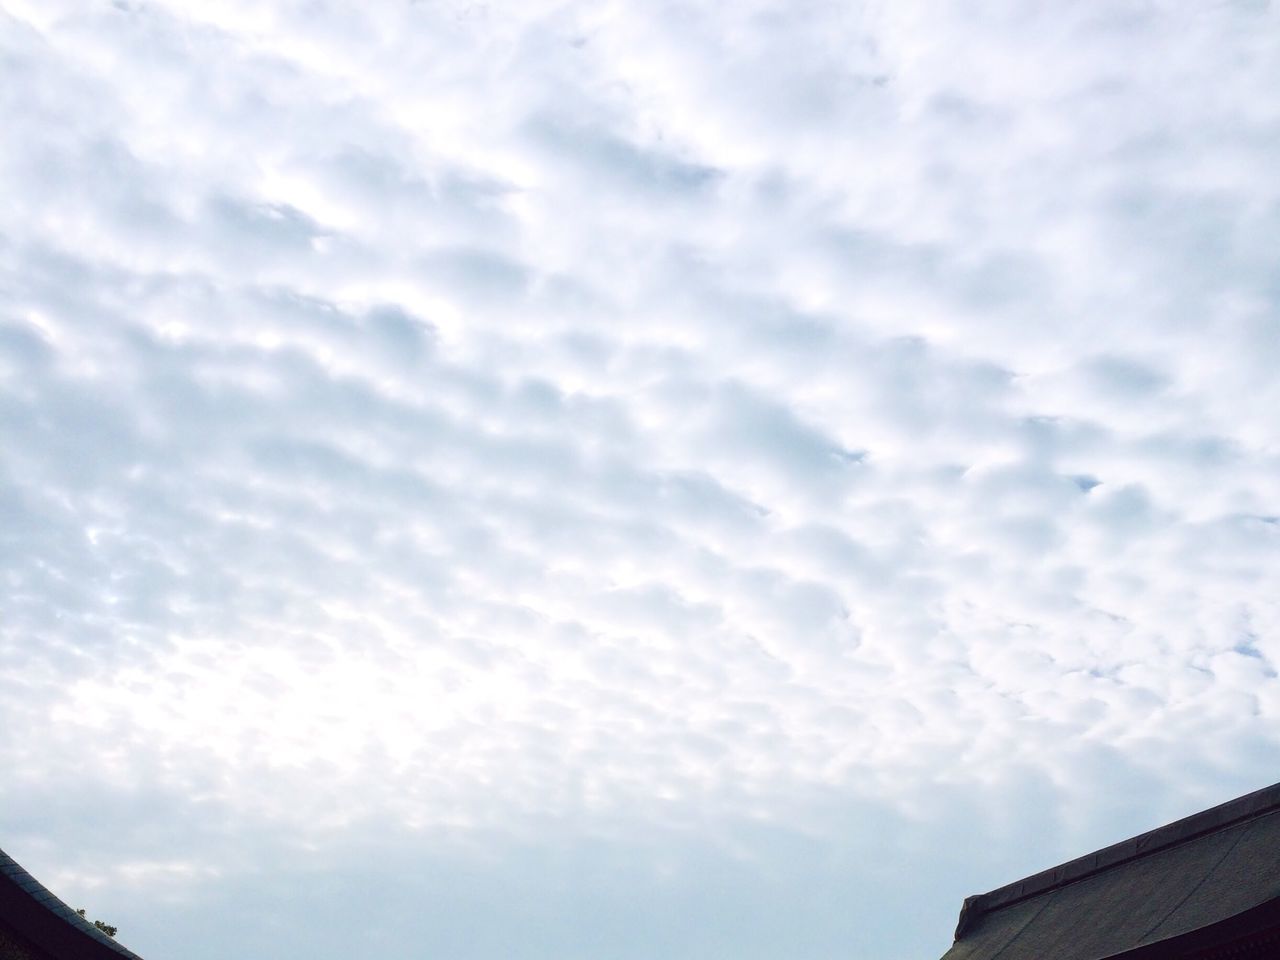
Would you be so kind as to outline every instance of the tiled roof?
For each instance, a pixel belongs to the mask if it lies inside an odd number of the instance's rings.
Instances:
[[[7,922],[39,947],[47,949],[46,939],[51,936],[57,941],[59,949],[77,951],[69,960],[142,960],[138,956],[108,936],[78,914],[39,882],[2,850],[0,850],[0,922]]]
[[[1098,960],[1154,949],[1153,944],[1173,942],[1229,921],[1234,935],[1252,933],[1257,926],[1275,923],[1280,914],[1280,788],[1277,784],[965,901],[953,946],[942,960]]]

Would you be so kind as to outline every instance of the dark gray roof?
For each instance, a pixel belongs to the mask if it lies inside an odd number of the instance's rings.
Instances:
[[[1101,960],[1131,952],[1158,952],[1151,944],[1202,941],[1210,927],[1250,933],[1280,919],[1280,788],[1277,784],[965,901],[953,946],[942,960]]]
[[[0,849],[0,925],[11,927],[36,946],[62,959],[75,960],[142,960],[138,956],[105,934],[83,918],[36,880],[4,851]]]

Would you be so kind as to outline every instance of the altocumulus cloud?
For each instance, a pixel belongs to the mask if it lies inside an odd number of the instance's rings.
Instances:
[[[195,957],[908,957],[940,953],[961,896],[1275,778],[1280,720],[1280,271],[1280,11],[1263,0],[1030,2],[323,2],[9,0],[0,13],[0,791],[4,846],[71,898],[92,902],[143,955]]]

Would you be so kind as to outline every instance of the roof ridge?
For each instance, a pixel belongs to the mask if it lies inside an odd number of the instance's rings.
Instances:
[[[965,898],[955,936],[958,940],[982,915],[1072,883],[1216,831],[1280,810],[1280,782],[1156,828],[985,893]]]

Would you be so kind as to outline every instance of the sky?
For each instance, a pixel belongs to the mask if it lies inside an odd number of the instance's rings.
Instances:
[[[150,960],[337,960],[919,960],[946,951],[962,899],[1280,779],[1280,3],[1257,0],[188,0],[0,0],[0,766],[0,846],[64,899],[119,927],[121,941]]]

